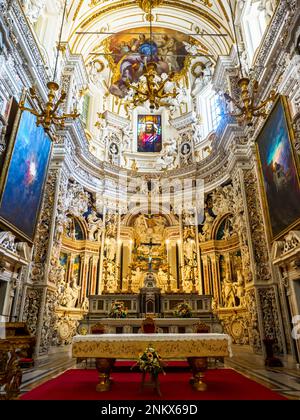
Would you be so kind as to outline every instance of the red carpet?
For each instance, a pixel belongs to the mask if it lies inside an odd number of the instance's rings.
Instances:
[[[208,370],[205,381],[208,386],[208,390],[204,392],[198,392],[194,390],[188,382],[191,376],[190,372],[178,373],[168,372],[166,376],[160,375],[162,398],[158,397],[151,388],[146,388],[141,394],[140,389],[141,374],[136,372],[126,373],[112,373],[113,382],[111,392],[98,393],[95,389],[98,378],[97,370],[81,370],[70,370],[40,386],[21,397],[22,400],[133,400],[284,400],[287,399],[261,385],[244,377],[233,370],[228,369]]]

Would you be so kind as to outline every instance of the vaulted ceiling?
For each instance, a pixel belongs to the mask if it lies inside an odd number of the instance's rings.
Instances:
[[[69,21],[69,43],[74,54],[82,54],[86,62],[91,61],[91,54],[98,50],[104,40],[110,36],[107,32],[116,33],[141,28],[149,25],[149,15],[139,7],[139,3],[147,3],[149,0],[72,0],[68,11]],[[152,10],[153,20],[153,26],[157,28],[168,28],[184,34],[190,34],[201,33],[213,36],[194,36],[203,51],[212,56],[212,60],[216,62],[218,55],[228,55],[233,41],[232,20],[228,0],[154,0],[161,4]],[[107,34],[98,34],[105,31]],[[224,36],[214,36],[220,34]]]

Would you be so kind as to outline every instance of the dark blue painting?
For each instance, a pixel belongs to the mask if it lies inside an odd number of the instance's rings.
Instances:
[[[272,239],[276,239],[286,232],[291,226],[300,221],[300,188],[297,164],[293,151],[292,142],[290,136],[292,134],[287,105],[284,98],[280,98],[274,108],[269,118],[259,136],[257,140],[257,145],[259,154],[262,178],[264,186],[265,198],[266,207],[268,211],[268,217],[272,235]]]
[[[36,127],[36,117],[28,112],[23,112],[20,121],[8,169],[5,186],[1,200],[0,209],[0,218],[19,233],[29,240],[33,241],[39,213],[44,184],[47,173],[51,150],[51,140],[42,127]]]

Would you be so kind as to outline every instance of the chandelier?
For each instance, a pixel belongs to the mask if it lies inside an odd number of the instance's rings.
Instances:
[[[236,44],[237,46],[237,51],[239,66],[241,77],[237,83],[240,90],[240,98],[236,99],[232,98],[228,93],[223,94],[227,102],[232,102],[239,111],[238,113],[232,112],[228,115],[235,117],[239,123],[249,126],[253,126],[253,119],[260,117],[267,118],[267,111],[266,109],[267,105],[275,101],[276,97],[276,93],[273,89],[264,101],[260,102],[257,101],[258,92],[259,88],[258,81],[252,80],[244,75],[243,68],[241,61],[235,25],[233,12],[231,3],[229,1],[231,13]]]
[[[251,81],[248,77],[242,77],[238,82],[241,94],[241,98],[238,100],[233,99],[228,93],[224,93],[225,100],[234,104],[236,108],[238,108],[240,112],[236,113],[230,113],[231,116],[237,118],[238,122],[249,126],[253,126],[253,119],[259,117],[267,118],[267,113],[266,108],[268,104],[274,102],[276,98],[276,93],[273,89],[267,99],[257,104],[256,99],[258,91],[258,82],[255,80]]]
[[[124,81],[128,89],[128,93],[124,99],[126,104],[133,108],[149,101],[151,113],[162,106],[169,107],[173,111],[184,102],[187,102],[187,91],[174,80],[174,72],[169,75],[165,73],[159,76],[157,72],[157,64],[151,61],[145,65],[146,71],[140,78],[138,82],[134,83],[130,83],[129,80]]]
[[[65,113],[60,110],[61,105],[66,101],[66,93],[62,90],[58,99],[57,97],[57,93],[60,89],[59,83],[55,82],[57,74],[58,61],[61,48],[61,44],[63,28],[66,12],[67,4],[67,0],[65,0],[62,22],[57,50],[56,60],[53,81],[47,82],[48,94],[48,101],[44,104],[39,98],[35,86],[32,86],[29,90],[29,96],[33,104],[32,108],[27,107],[24,99],[20,102],[19,106],[22,111],[27,111],[36,116],[37,120],[37,126],[42,125],[47,132],[53,125],[59,128],[64,128],[65,122],[68,119],[76,120],[79,116],[77,110],[73,110],[72,113]]]
[[[157,64],[154,59],[154,54],[156,51],[156,46],[153,40],[152,9],[163,3],[163,0],[140,0],[137,5],[150,15],[150,52],[149,57],[145,58],[145,72],[139,79],[137,82],[130,82],[129,79],[125,80],[125,84],[128,90],[128,93],[124,99],[125,106],[132,108],[143,104],[149,102],[150,111],[158,110],[161,107],[169,107],[172,112],[183,103],[187,101],[187,93],[183,86],[180,85],[178,81],[175,81],[175,73],[173,72],[169,74],[165,73],[159,75],[157,69]]]

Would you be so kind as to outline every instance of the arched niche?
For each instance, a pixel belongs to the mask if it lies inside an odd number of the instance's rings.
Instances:
[[[232,223],[232,214],[228,213],[220,217],[216,218],[213,224],[209,240],[200,243],[202,270],[203,268],[203,276],[204,290],[205,294],[213,294],[217,308],[232,309],[241,306],[241,298],[237,295],[242,293],[240,289],[237,293],[238,283],[243,281],[243,272],[242,259],[238,234],[234,229]]]
[[[80,293],[79,304],[83,303],[86,297],[90,294],[95,294],[97,287],[97,283],[99,275],[99,258],[101,247],[101,241],[93,241],[89,240],[90,227],[87,221],[84,217],[68,216],[69,222],[64,230],[61,249],[60,260],[66,272],[65,282],[70,283],[75,282],[81,289]]]

